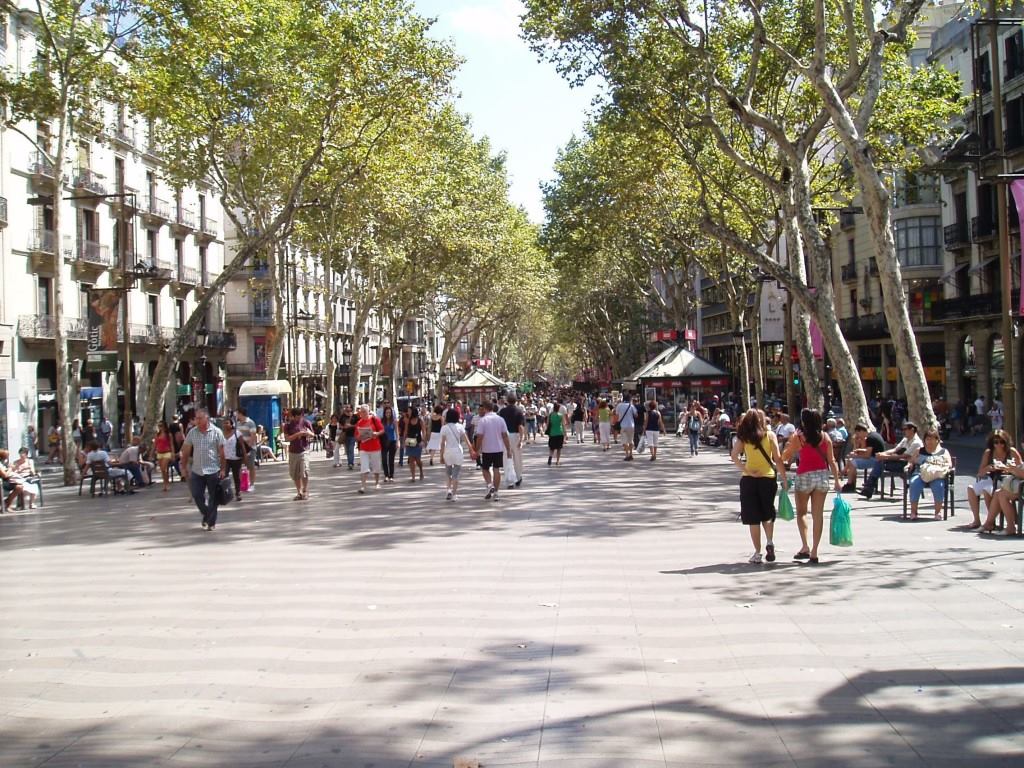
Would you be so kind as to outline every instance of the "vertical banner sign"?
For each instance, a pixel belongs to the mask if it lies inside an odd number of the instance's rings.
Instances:
[[[118,317],[121,300],[121,289],[99,289],[93,288],[88,290],[87,345],[87,370],[91,372],[100,371],[116,372],[118,359]]]
[[[1013,196],[1018,217],[1018,225],[1024,224],[1024,179],[1017,179],[1011,182],[1010,187]],[[1021,275],[1024,275],[1024,228],[1021,231],[1022,244],[1021,253]],[[1020,290],[1020,295],[1018,311],[1020,314],[1024,314],[1024,290]]]

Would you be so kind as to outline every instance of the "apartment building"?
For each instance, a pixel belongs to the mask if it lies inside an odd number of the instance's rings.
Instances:
[[[1024,39],[1018,19],[990,18],[975,14],[949,23],[935,35],[930,57],[958,74],[971,101],[963,120],[964,135],[944,153],[936,167],[941,174],[943,244],[946,254],[941,298],[932,308],[933,319],[943,328],[947,366],[947,397],[971,401],[978,395],[1001,398],[1001,388],[1006,376],[1003,344],[1014,343],[1015,380],[1021,382],[1021,353],[1018,306],[1020,285],[1020,226],[1012,196],[1007,188],[1007,216],[1011,288],[1015,331],[1011,340],[1004,339],[1001,332],[1002,290],[1004,280],[1000,269],[999,244],[998,186],[1024,171]],[[1002,110],[1002,121],[997,126],[993,107],[997,91]],[[997,46],[991,46],[989,32],[996,29]]]
[[[56,366],[54,348],[54,277],[61,272],[64,288],[63,325],[68,337],[73,418],[107,418],[119,425],[125,408],[124,355],[114,371],[93,371],[86,364],[87,291],[91,288],[117,288],[127,284],[129,383],[127,396],[134,415],[145,409],[150,378],[164,350],[192,312],[198,299],[224,267],[220,203],[211,188],[201,185],[175,190],[161,176],[161,153],[151,140],[153,128],[118,104],[96,103],[86,119],[77,121],[65,167],[55,168],[45,152],[54,152],[54,125],[25,123],[18,127],[36,142],[13,130],[0,130],[0,244],[3,266],[0,276],[0,377],[7,379],[8,398],[17,397],[17,408],[9,408],[0,440],[18,443],[27,424],[34,424],[41,435],[56,421]],[[201,401],[215,411],[220,405],[224,358],[235,337],[224,329],[222,302],[216,296],[202,332],[179,365],[165,395],[165,414],[169,417],[179,408]],[[0,16],[0,51],[4,65],[17,71],[36,64],[34,13],[24,11]],[[54,209],[61,205],[62,231],[59,241],[53,229]],[[56,174],[63,180],[61,200],[52,199],[52,182]],[[123,281],[124,269],[146,277]],[[126,342],[119,322],[119,343]]]
[[[277,266],[277,274],[272,276],[269,261],[264,255],[255,259],[230,279],[225,296],[225,317],[238,342],[227,358],[227,386],[229,403],[237,402],[238,389],[245,380],[281,378],[291,382],[296,402],[307,407],[326,405],[328,349],[334,364],[334,404],[368,402],[395,397],[429,395],[435,386],[439,338],[429,322],[421,317],[408,321],[398,335],[399,349],[390,350],[391,329],[379,315],[372,312],[362,337],[355,338],[356,308],[345,274],[327,271],[319,255],[288,244]],[[268,370],[269,353],[278,332],[284,335],[281,368],[276,373]],[[358,344],[360,368],[356,392],[350,391],[352,353]],[[283,301],[280,326],[275,321],[275,291],[280,285]],[[229,227],[228,249],[231,254],[238,246],[238,235]],[[396,366],[397,388],[393,394],[390,390],[392,366]],[[334,322],[328,323],[328,305]]]

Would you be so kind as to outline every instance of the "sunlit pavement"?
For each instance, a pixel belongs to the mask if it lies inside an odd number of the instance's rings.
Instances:
[[[955,519],[903,522],[898,503],[853,501],[854,549],[823,548],[820,566],[795,565],[796,524],[779,522],[777,564],[751,566],[748,533],[736,520],[737,474],[719,450],[689,458],[682,440],[668,439],[656,464],[643,457],[630,464],[591,445],[567,447],[562,467],[548,467],[542,445],[528,447],[524,486],[485,503],[481,478],[467,465],[460,502],[443,501],[443,468],[427,466],[427,483],[410,485],[404,468],[395,484],[359,497],[356,474],[315,461],[309,502],[293,502],[283,465],[262,470],[255,493],[224,509],[215,533],[205,533],[181,483],[164,495],[156,485],[133,497],[79,498],[76,490],[47,488],[45,509],[0,517],[0,766],[19,766],[450,766],[459,758],[486,766],[754,766],[1020,766],[1024,749],[1024,540],[980,537],[961,529],[969,520],[962,479]]]

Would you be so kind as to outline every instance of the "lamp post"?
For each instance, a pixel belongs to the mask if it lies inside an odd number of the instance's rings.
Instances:
[[[209,333],[204,323],[196,332],[196,345],[200,353],[197,359],[200,367],[200,378],[201,406],[208,409],[206,366],[208,361],[206,350],[209,338]]]

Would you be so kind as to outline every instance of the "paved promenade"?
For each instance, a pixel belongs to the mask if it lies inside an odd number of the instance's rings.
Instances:
[[[799,542],[794,523],[778,523],[779,563],[751,567],[748,533],[736,520],[737,474],[719,450],[690,459],[681,440],[669,439],[659,460],[628,463],[591,445],[568,447],[562,468],[547,468],[541,444],[528,448],[525,485],[486,503],[478,474],[468,475],[458,504],[443,500],[443,468],[427,466],[427,483],[410,485],[406,474],[377,494],[358,497],[356,474],[315,461],[309,502],[294,502],[281,465],[262,471],[256,492],[223,510],[215,533],[203,533],[182,483],[165,495],[155,486],[136,496],[80,500],[73,490],[47,488],[45,509],[0,517],[0,766],[285,766],[289,768],[483,765],[494,766],[1017,766],[1024,764],[1024,540],[971,535],[962,485],[958,513],[949,521],[904,522],[895,503],[853,501],[854,549],[823,547],[819,567],[792,563]]]

